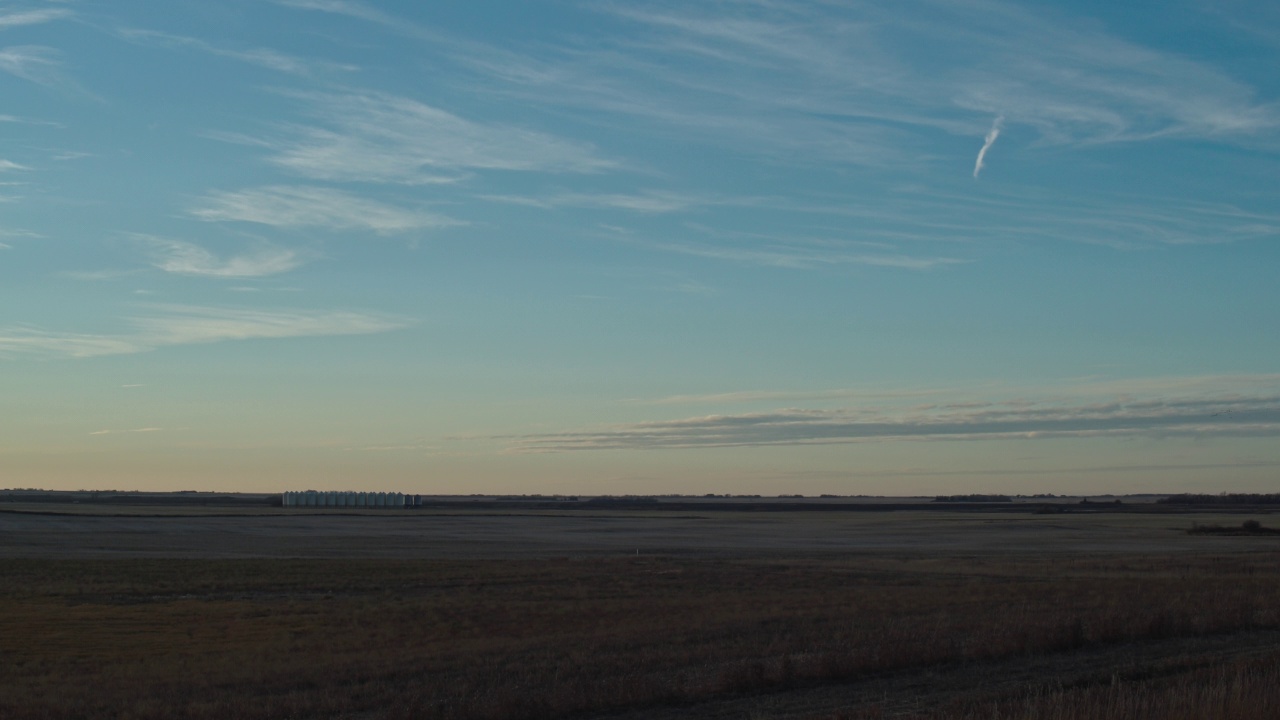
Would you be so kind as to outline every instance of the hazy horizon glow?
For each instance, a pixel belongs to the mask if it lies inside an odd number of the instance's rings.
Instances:
[[[84,3],[29,0],[0,7],[0,487],[233,490],[372,489],[428,493],[940,494],[1274,491],[1280,475],[1280,184],[1280,11],[1263,2],[1178,0],[1156,12],[1112,3],[957,1],[815,3],[495,2],[448,4],[330,0]]]

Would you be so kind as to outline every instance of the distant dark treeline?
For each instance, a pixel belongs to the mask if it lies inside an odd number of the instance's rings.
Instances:
[[[936,496],[932,502],[947,503],[974,502],[1012,502],[1012,498],[1004,495],[968,494],[965,495]]]
[[[1158,503],[1180,505],[1280,505],[1280,493],[1258,494],[1225,493],[1220,495],[1200,494],[1180,494],[1157,500]]]
[[[281,502],[280,495],[241,495],[202,493],[183,491],[168,493],[155,493],[131,491],[60,491],[37,492],[27,491],[0,491],[0,503],[114,504],[122,505],[173,506],[217,506],[236,507],[270,505],[280,506]]]
[[[1264,527],[1258,520],[1246,520],[1238,527],[1225,527],[1218,525],[1193,525],[1187,534],[1235,535],[1280,535],[1280,529]]]

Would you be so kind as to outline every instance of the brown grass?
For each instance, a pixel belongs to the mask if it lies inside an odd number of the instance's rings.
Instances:
[[[952,703],[952,707],[924,713],[906,713],[892,715],[901,720],[1149,720],[1252,720],[1280,717],[1280,652],[1271,652],[1265,656],[1233,661],[1153,679],[1112,677],[1109,681],[1081,687],[1040,687],[1016,697]],[[869,710],[839,712],[810,720],[881,720],[889,715],[874,707]]]
[[[792,561],[721,561],[660,558],[453,561],[239,560],[0,561],[0,718],[299,718],[354,717],[542,718],[703,702],[738,695],[857,681],[880,674],[960,663],[978,663],[1118,644],[1280,628],[1277,553],[1210,558],[1030,559],[800,559]],[[1250,689],[1274,680],[1277,664],[1195,668],[1198,686],[1137,678],[1102,687],[1062,688],[1027,697],[995,698],[926,717],[1177,717],[1132,709],[1202,687],[1201,705],[1233,692],[1243,707],[1274,707],[1275,693],[1255,703]],[[1044,714],[1067,706],[1084,708],[1076,715]]]

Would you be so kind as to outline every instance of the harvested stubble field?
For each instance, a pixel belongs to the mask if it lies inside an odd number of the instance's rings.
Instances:
[[[511,545],[449,546],[424,527],[420,546],[395,533],[398,558],[374,552],[376,533],[359,518],[310,518],[316,552],[297,552],[292,535],[261,531],[263,517],[240,518],[260,544],[255,558],[223,526],[203,527],[204,554],[145,519],[0,515],[0,573],[0,718],[804,718],[1249,718],[1280,717],[1280,546],[1274,538],[1192,537],[1187,519],[1024,518],[1004,523],[975,518],[959,532],[950,517],[801,518],[782,513],[769,518],[712,518],[719,545],[686,528],[684,552],[634,553],[646,522],[696,524],[698,520],[636,517],[590,541],[552,547],[558,525],[570,539],[579,519],[531,515],[511,521]],[[769,543],[747,527],[807,538],[811,522],[828,532],[937,535],[939,541],[840,546]],[[1027,552],[1023,522],[1039,522],[1077,539],[1056,552]],[[41,521],[85,544],[78,556],[39,534]],[[352,551],[330,552],[324,522]],[[1108,540],[1104,548],[1081,550],[1090,529]],[[131,528],[150,539],[138,548],[122,539]],[[166,542],[180,546],[183,557],[161,557]],[[534,553],[520,543],[527,536],[546,540]]]

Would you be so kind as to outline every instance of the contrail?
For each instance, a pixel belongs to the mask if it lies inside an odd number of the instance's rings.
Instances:
[[[994,121],[992,127],[985,137],[984,143],[977,156],[973,172],[973,176],[976,180],[984,166],[984,159],[986,154],[995,142],[999,136],[1002,128],[1003,116],[998,116]]]

